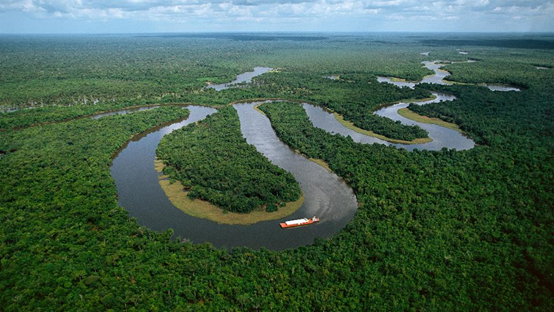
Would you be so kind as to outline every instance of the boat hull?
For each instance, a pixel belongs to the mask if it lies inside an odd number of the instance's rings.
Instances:
[[[289,228],[303,226],[313,224],[319,222],[319,219],[313,220],[314,219],[309,219],[308,221],[301,223],[292,224],[280,223],[281,228]]]

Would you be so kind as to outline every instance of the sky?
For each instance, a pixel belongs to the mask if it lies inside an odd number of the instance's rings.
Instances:
[[[0,33],[18,34],[33,33],[61,34],[68,33],[149,33],[172,32],[254,32],[261,31],[334,32],[371,32],[386,31],[409,32],[554,32],[554,0],[345,0],[217,0],[213,1],[199,0],[120,0],[116,1],[100,0],[0,0]]]

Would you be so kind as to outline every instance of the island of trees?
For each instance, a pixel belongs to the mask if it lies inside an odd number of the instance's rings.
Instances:
[[[248,213],[256,209],[263,208],[268,212],[276,211],[288,202],[298,201],[301,191],[299,186],[292,174],[274,165],[243,138],[240,128],[239,116],[233,107],[226,107],[196,124],[177,130],[163,138],[159,145],[157,152],[158,158],[162,160],[166,166],[163,172],[171,178],[180,181],[186,188],[187,196],[192,199],[200,198],[214,204],[226,211],[242,213]]]
[[[300,42],[288,39],[256,40],[256,34],[235,39],[230,35],[164,37],[160,36],[8,36],[0,37],[0,107],[20,111],[0,113],[0,311],[76,310],[89,311],[157,311],[216,310],[414,311],[554,311],[554,156],[554,74],[553,39],[545,35],[530,35],[531,41],[512,35],[423,35],[405,34],[323,35],[318,39]],[[313,245],[279,252],[244,248],[218,249],[209,244],[197,244],[173,237],[173,231],[157,232],[144,227],[117,203],[117,188],[109,172],[113,155],[133,137],[160,124],[187,117],[188,111],[164,104],[191,103],[221,107],[235,101],[267,97],[291,100],[262,107],[282,141],[307,156],[324,160],[335,173],[346,180],[354,191],[360,206],[352,222],[332,237],[316,240]],[[168,165],[168,173],[210,200],[234,203],[227,190],[259,196],[243,210],[271,204],[278,205],[298,195],[295,182],[239,139],[236,113],[226,108],[208,120],[175,133],[164,141],[158,154]],[[376,144],[366,145],[314,128],[302,107],[292,100],[307,101],[332,109],[362,128],[377,106],[405,99],[429,97],[429,90],[455,94],[457,101],[409,107],[416,113],[455,123],[478,143],[472,150],[408,151]],[[377,83],[376,75],[420,80],[428,73],[419,63],[424,60],[466,61],[468,56],[458,54],[457,47],[467,52],[477,63],[448,65],[450,80],[471,83],[505,83],[524,87],[521,92],[495,92],[473,85],[420,85],[414,91]],[[257,78],[252,85],[217,92],[205,89],[205,81],[229,82],[238,74],[261,65],[281,69]],[[147,104],[163,104],[159,109],[97,119],[79,118],[100,111]],[[250,187],[250,178],[269,187],[279,186],[282,191],[270,193]],[[187,144],[198,144],[188,156],[198,170],[186,172]],[[242,148],[218,151],[219,143],[229,146],[229,142]],[[340,81],[322,78],[329,75],[340,75]],[[392,128],[403,127],[384,120]],[[209,171],[216,167],[226,174]],[[430,57],[418,54],[430,50]]]

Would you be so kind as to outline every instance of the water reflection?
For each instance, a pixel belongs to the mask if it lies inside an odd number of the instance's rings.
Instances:
[[[380,83],[387,83],[392,84],[398,87],[407,87],[413,90],[418,83],[413,82],[409,82],[396,79],[395,78],[378,76],[376,80]]]
[[[500,91],[505,92],[514,91],[519,92],[520,90],[519,88],[507,85],[497,84],[485,84],[486,87],[492,91]]]

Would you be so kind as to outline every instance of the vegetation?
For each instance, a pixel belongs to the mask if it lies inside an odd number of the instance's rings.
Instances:
[[[165,165],[164,172],[172,179],[180,181],[186,188],[189,198],[194,199],[198,198],[214,204],[226,211],[242,213],[247,213],[264,206],[267,212],[272,212],[289,202],[298,201],[301,192],[300,188],[292,174],[272,164],[242,137],[238,115],[235,109],[230,106],[222,109],[217,113],[196,124],[178,130],[164,137],[160,143],[157,152],[158,157],[163,160]]]
[[[447,128],[457,131],[461,132],[457,124],[446,122],[441,119],[437,118],[432,118],[425,116],[419,115],[407,108],[403,108],[398,110],[399,115],[412,120],[423,123],[434,124]]]
[[[362,129],[369,130],[377,134],[393,139],[408,141],[420,138],[427,138],[427,132],[418,126],[406,126],[387,118],[375,115],[372,113],[382,106],[387,105],[407,99],[421,99],[428,98],[431,94],[423,89],[413,90],[405,88],[401,89],[391,85],[377,83],[374,77],[359,74],[341,75],[343,80],[334,80],[318,77],[313,77],[313,74],[286,73],[283,72],[279,74],[260,78],[265,88],[280,90],[276,97],[283,97],[289,99],[303,100],[323,106],[339,114],[346,120],[351,122],[355,126]],[[298,86],[292,90],[291,86]]]
[[[344,117],[336,113],[334,115],[338,122],[347,128],[357,132],[365,135],[374,137],[390,142],[394,143],[409,144],[420,144],[429,142],[433,141],[428,137],[422,138],[418,138],[410,140],[393,139],[389,137],[382,135],[376,133],[372,131],[362,129],[357,127],[351,122],[345,120]],[[412,127],[415,129],[419,129],[424,130],[419,127]],[[387,118],[378,116],[383,120]],[[425,130],[425,136],[427,136],[427,132]]]
[[[14,129],[50,123],[79,118],[104,112],[114,111],[132,107],[131,103],[123,103],[118,105],[110,104],[87,105],[63,106],[46,106],[30,109],[25,109],[3,114],[0,120],[0,130]]]
[[[467,152],[409,152],[379,145],[361,145],[338,135],[333,136],[320,129],[312,127],[304,110],[295,103],[279,103],[260,107],[270,118],[279,137],[289,145],[312,157],[323,158],[338,175],[348,178],[362,205],[354,222],[346,231],[349,242],[357,241],[358,246],[369,246],[369,263],[374,263],[390,277],[396,276],[395,282],[414,281],[410,292],[421,299],[443,287],[447,297],[456,298],[451,306],[442,306],[441,309],[469,309],[476,307],[495,309],[501,301],[504,308],[528,310],[534,308],[548,310],[552,303],[552,243],[549,239],[553,218],[551,207],[554,192],[551,180],[554,170],[547,151],[552,151],[552,142],[546,147],[539,131],[524,131],[527,125],[514,122],[520,115],[507,109],[506,119],[480,118],[487,109],[482,101],[467,110],[462,105],[458,111],[480,119],[480,143],[493,143],[488,146],[479,146]],[[532,114],[536,128],[549,129],[544,116]],[[526,108],[541,107],[542,102],[535,102]],[[501,134],[497,132],[499,128],[507,130]],[[472,99],[478,102],[479,96]]]
[[[171,230],[159,234],[138,225],[116,201],[117,191],[110,173],[111,157],[130,137],[156,125],[188,115],[186,110],[170,107],[95,120],[80,119],[16,130],[11,128],[35,123],[73,118],[81,113],[61,116],[41,117],[48,113],[34,108],[22,115],[0,114],[0,122],[13,115],[0,134],[0,305],[4,311],[75,310],[181,311],[186,310],[409,310],[440,311],[463,310],[554,311],[553,205],[554,199],[553,70],[536,70],[532,64],[554,65],[551,50],[470,46],[468,55],[479,63],[447,65],[453,81],[511,83],[527,87],[521,92],[492,92],[483,87],[422,85],[411,91],[375,83],[374,75],[420,80],[427,72],[418,62],[427,59],[418,53],[430,50],[432,59],[465,60],[452,46],[422,46],[421,35],[382,35],[378,34],[305,41],[243,41],[182,37],[0,37],[0,101],[3,107],[21,108],[36,105],[86,105],[82,98],[99,99],[104,111],[123,104],[190,102],[219,105],[246,98],[276,97],[317,102],[334,110],[371,111],[379,104],[428,95],[429,89],[456,94],[458,101],[409,107],[416,113],[456,123],[479,144],[469,151],[410,152],[377,144],[363,145],[313,127],[299,104],[279,103],[262,106],[283,142],[311,157],[323,160],[353,187],[360,207],[352,222],[331,238],[318,240],[313,245],[280,252],[239,248],[230,251],[173,239]],[[229,81],[237,74],[260,64],[283,69],[260,77],[253,86],[217,92],[201,89],[207,79],[215,83]],[[214,115],[210,123],[223,120],[227,132],[235,128],[232,109]],[[192,126],[174,136],[202,130],[202,126]],[[341,80],[334,82],[321,76],[340,74]]]
[[[485,40],[481,39],[466,39],[448,40],[440,39],[442,40],[430,39],[422,40],[423,43],[436,46],[480,46],[503,47],[508,48],[531,49],[554,49],[554,42],[547,40],[527,39],[517,38],[519,39],[505,38],[498,40],[487,38]]]
[[[220,208],[206,201],[197,199],[193,200],[187,196],[187,192],[183,192],[185,187],[178,181],[170,181],[167,176],[161,174],[159,183],[170,201],[176,207],[191,216],[210,220],[221,224],[246,225],[250,225],[262,221],[277,220],[285,217],[295,212],[300,208],[304,201],[303,194],[297,201],[288,203],[283,207],[281,207],[276,211],[269,213],[261,209],[255,210],[249,213],[240,213],[226,212],[224,214]],[[164,167],[162,162],[160,167]]]
[[[397,50],[387,44],[367,42],[365,38],[350,38],[347,50],[342,39],[321,37],[317,40],[297,40],[293,41],[271,40],[261,37],[256,40],[230,40],[225,36],[216,36],[217,41],[200,39],[193,36],[174,37],[140,36],[93,37],[63,36],[53,38],[8,36],[0,38],[0,106],[15,109],[56,105],[76,107],[66,111],[52,108],[15,113],[1,114],[1,129],[25,126],[36,123],[64,120],[104,110],[120,108],[122,104],[137,105],[168,103],[191,103],[209,105],[224,105],[234,101],[258,98],[274,98],[295,99],[314,102],[338,112],[358,127],[395,139],[408,140],[427,137],[427,133],[419,127],[407,126],[372,114],[373,110],[382,104],[410,98],[424,98],[430,96],[427,91],[398,90],[394,87],[377,83],[374,77],[381,75],[419,79],[430,72],[418,65],[421,59],[411,57],[419,49]],[[231,81],[238,74],[259,65],[281,68],[279,72],[267,74],[255,80],[253,87],[232,89],[220,92],[205,88],[206,82],[219,83]],[[322,77],[339,69],[343,73],[337,82]]]
[[[101,103],[115,101],[119,103],[126,101],[189,102],[213,104],[227,104],[231,98],[240,99],[236,93],[248,93],[251,98],[259,90],[246,90],[218,93],[212,90],[203,90],[206,81],[221,83],[232,81],[237,74],[250,70],[255,66],[263,65],[285,69],[289,74],[300,73],[317,73],[317,79],[323,79],[319,73],[332,71],[339,66],[353,72],[367,73],[374,68],[378,68],[378,74],[417,79],[429,72],[414,65],[420,60],[410,58],[411,51],[393,51],[389,45],[379,45],[356,38],[349,39],[350,49],[341,52],[344,42],[336,39],[316,41],[251,40],[247,42],[220,37],[215,40],[207,40],[190,36],[172,37],[148,36],[60,36],[52,37],[30,36],[1,36],[0,41],[0,103],[6,106],[19,107],[58,104],[92,104],[97,100]],[[377,46],[369,52],[367,46]]]

